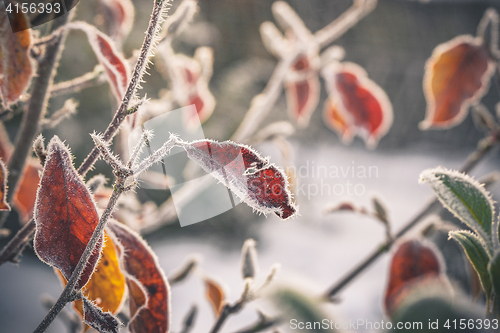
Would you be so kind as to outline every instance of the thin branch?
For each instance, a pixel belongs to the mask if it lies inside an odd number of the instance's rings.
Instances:
[[[49,118],[42,119],[40,124],[42,130],[55,128],[59,123],[75,114],[77,109],[79,105],[74,99],[70,98],[70,99],[66,100],[62,108],[53,113]]]
[[[50,93],[51,97],[55,97],[68,94],[75,93],[87,88],[99,85],[106,82],[104,71],[102,66],[97,66],[94,70],[81,76],[68,81],[61,82],[53,85]]]
[[[88,261],[101,237],[108,220],[114,210],[119,197],[126,188],[125,186],[126,178],[118,174],[113,191],[106,208],[102,214],[98,224],[79,261],[63,291],[54,305],[35,331],[35,333],[40,333],[44,332],[67,303],[75,300],[75,287]],[[103,136],[103,141],[110,141],[127,115],[128,106],[130,101],[134,96],[141,80],[155,39],[161,22],[167,0],[155,0],[153,11],[140,55],[126,93],[118,110]],[[100,150],[96,145],[92,151],[77,172],[83,176],[92,166],[99,156]]]
[[[325,298],[330,299],[334,297],[345,287],[357,277],[361,273],[373,263],[384,253],[388,251],[394,242],[403,236],[427,216],[438,209],[442,207],[437,199],[432,199],[424,208],[397,233],[391,241],[387,241],[382,244],[365,259],[356,266],[350,272],[331,287],[325,292]],[[460,169],[460,172],[468,173],[476,166],[493,147],[497,145],[500,138],[500,130],[498,130],[479,142],[476,150],[470,154],[465,162]]]
[[[55,69],[61,56],[62,50],[68,33],[64,31],[46,45],[45,54],[39,63],[32,87],[31,97],[27,111],[24,113],[20,128],[17,137],[14,150],[8,164],[9,175],[7,185],[9,189],[7,201],[11,203],[14,192],[16,193],[23,170],[27,159],[31,151],[32,143],[39,130],[39,124],[45,112],[50,95],[51,88],[56,71]],[[54,31],[65,24],[72,18],[74,11],[71,12],[58,18],[53,21],[52,30]],[[3,225],[9,213],[4,213],[0,218],[0,229]]]
[[[259,321],[255,324],[248,327],[244,329],[239,330],[235,333],[255,333],[264,331],[268,329],[281,323],[283,319],[279,318],[270,318],[266,316],[262,315],[261,314]]]
[[[355,25],[363,18],[375,9],[378,0],[355,0],[353,5],[339,17],[328,25],[314,34],[315,39],[319,46],[321,48],[325,47],[338,38]]]
[[[198,307],[195,305],[193,305],[188,313],[185,318],[183,323],[183,327],[181,331],[181,333],[190,333],[194,326],[198,311]]]
[[[142,134],[139,140],[136,144],[127,164],[128,169],[133,167],[131,166],[136,166],[137,162],[138,162],[139,156],[145,146],[149,144],[153,137],[153,131],[151,130],[143,130]]]
[[[275,104],[281,95],[283,83],[287,73],[290,67],[297,56],[302,50],[298,49],[288,54],[278,62],[271,77],[262,93],[256,96],[252,100],[251,105],[244,118],[235,132],[230,139],[237,142],[247,142],[261,125],[268,113],[273,109]],[[323,29],[317,32],[314,36],[318,44],[322,47],[339,37],[375,8],[377,0],[355,0],[354,5],[338,18]],[[160,207],[158,216],[153,223],[146,225],[147,232],[154,230],[160,225],[174,220],[177,216],[172,197]],[[200,191],[204,189],[203,184],[208,185],[208,181],[197,185],[189,187],[191,183],[186,184],[175,194],[178,196],[182,193],[182,204],[176,200],[176,208],[182,207],[183,203],[187,203]],[[165,47],[164,51],[169,52],[168,47]],[[167,35],[166,40],[170,40]]]
[[[246,301],[247,300],[241,299],[232,305],[228,304],[224,305],[223,309],[222,309],[218,318],[212,329],[211,328],[210,333],[218,333],[230,315],[238,313],[243,307],[243,306]]]
[[[0,266],[9,261],[14,262],[18,261],[16,259],[20,254],[26,245],[29,240],[35,229],[35,223],[33,218],[29,222],[24,225],[0,252]]]
[[[170,151],[173,147],[179,144],[180,140],[175,136],[171,135],[169,140],[163,144],[163,145],[147,158],[142,161],[139,165],[133,167],[132,172],[136,176],[137,176],[144,171],[150,167],[154,164],[160,162]]]
[[[283,82],[290,66],[295,58],[295,56],[293,55],[280,60],[275,69],[271,77],[262,93],[254,97],[251,103],[251,107],[247,112],[242,122],[234,134],[232,135],[231,140],[238,142],[244,141],[250,137],[260,126],[265,117],[273,108],[281,94]]]
[[[170,0],[156,0],[154,6],[153,11],[142,47],[128,87],[124,97],[113,119],[104,133],[102,138],[106,141],[110,141],[115,135],[127,115],[127,111],[129,107],[129,103],[134,97],[144,74],[151,52],[156,40],[159,29],[163,19],[162,16],[165,10],[165,5]],[[83,176],[88,172],[99,156],[99,151],[97,147],[94,148],[79,168],[78,172]]]
[[[237,313],[242,310],[245,305],[250,301],[254,299],[251,295],[251,287],[252,279],[245,279],[245,287],[239,300],[232,304],[225,304],[222,309],[214,325],[210,331],[210,333],[218,333],[222,327],[225,323],[229,316]]]

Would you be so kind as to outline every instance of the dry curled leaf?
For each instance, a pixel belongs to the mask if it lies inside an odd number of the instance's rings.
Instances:
[[[0,211],[10,211],[11,209],[9,205],[6,201],[6,197],[7,191],[6,187],[7,175],[7,170],[4,165],[2,161],[0,159]]]
[[[255,210],[261,213],[274,213],[284,220],[297,215],[297,209],[292,199],[287,178],[283,171],[273,164],[269,163],[268,159],[263,158],[255,151],[247,146],[229,141],[219,142],[208,140],[202,140],[189,143],[178,140],[178,145],[185,149],[189,158],[197,162],[204,170],[222,183],[238,196],[242,200]]]
[[[29,158],[24,170],[17,190],[14,194],[11,202],[18,212],[20,217],[21,221],[26,222],[30,220],[34,210],[37,191],[40,180],[40,173],[42,168],[38,159],[33,158]]]
[[[112,91],[118,103],[120,103],[127,89],[130,73],[128,63],[120,52],[116,50],[113,41],[107,36],[91,25],[81,22],[77,22],[68,24],[69,28],[82,30],[86,33],[90,44],[99,62],[104,68],[106,75]]]
[[[369,79],[366,72],[358,65],[346,62],[344,63],[334,63],[324,68],[322,74],[327,84],[328,93],[330,98],[327,100],[324,111],[324,120],[327,126],[338,133],[344,143],[349,143],[355,135],[359,135],[364,139],[365,143],[368,148],[375,148],[381,138],[387,133],[391,126],[393,121],[393,112],[391,103],[385,92],[376,83]]]
[[[196,50],[194,59],[181,54],[176,54],[171,57],[166,58],[165,62],[172,63],[169,65],[169,75],[173,86],[172,88],[175,98],[181,106],[195,105],[195,109],[193,113],[187,113],[183,120],[188,129],[196,128],[197,125],[207,120],[211,115],[215,107],[215,100],[208,87],[209,80],[212,74],[213,58],[213,52],[211,48],[205,47],[201,47]]]
[[[292,65],[285,81],[285,90],[287,99],[288,109],[291,118],[301,127],[306,127],[308,124],[311,116],[318,104],[320,92],[320,85],[317,70],[317,59],[304,54],[298,57]]]
[[[205,285],[206,291],[206,296],[213,308],[216,316],[219,316],[224,304],[225,299],[225,295],[223,289],[218,283],[213,280],[208,278],[204,278]]]
[[[74,168],[69,151],[56,135],[54,136],[48,145],[47,158],[38,190],[35,206],[35,213],[36,231],[34,241],[34,247],[37,254],[42,261],[59,269],[66,279],[70,278],[80,259],[99,221],[95,204],[85,184]],[[87,283],[99,258],[102,245],[102,236],[97,245],[78,281],[76,288],[80,289]]]
[[[423,244],[417,240],[409,240],[399,245],[392,258],[389,274],[389,280],[385,295],[384,303],[386,312],[390,315],[397,309],[398,305],[417,283],[421,282],[428,279],[438,278],[443,270],[441,261],[437,252],[432,248]]]
[[[130,0],[101,0],[101,4],[103,5],[104,12],[106,19],[106,23],[109,34],[113,39],[121,41],[127,37],[133,25],[134,18],[135,12],[133,4]]]
[[[38,159],[33,158],[29,158],[26,163],[25,169],[23,171],[20,179],[18,188],[12,196],[12,204],[19,214],[20,220],[24,223],[28,222],[32,217],[35,204],[37,190],[40,179],[40,173],[42,168]],[[0,126],[0,158],[8,164],[13,150],[13,146],[4,128]]]
[[[139,333],[158,332],[168,332],[170,324],[170,293],[169,286],[153,252],[140,236],[125,226],[114,221],[110,221],[109,228],[123,248],[123,255],[121,256],[122,268],[125,274],[130,297],[129,300],[131,318],[129,324],[129,328],[131,332]]]
[[[435,48],[431,57],[426,63],[423,87],[427,103],[426,119],[419,124],[420,129],[439,128],[447,129],[461,123],[466,116],[469,106],[478,101],[487,91],[489,87],[489,81],[494,71],[495,66],[482,39],[473,37],[469,35],[463,35],[455,38],[445,43],[439,45]]]
[[[27,18],[23,13],[11,12],[14,17],[13,21],[21,31],[13,33],[10,25],[8,16],[4,6],[3,0],[0,6],[0,95],[2,102],[4,108],[8,108],[10,105],[18,100],[28,87],[33,73],[33,68],[32,61],[30,57],[30,49],[32,42],[31,29],[27,29],[29,25]]]

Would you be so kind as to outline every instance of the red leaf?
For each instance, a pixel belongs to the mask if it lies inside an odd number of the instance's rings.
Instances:
[[[250,147],[229,141],[221,142],[206,140],[195,141],[191,143],[179,141],[179,145],[186,150],[188,157],[199,163],[202,168],[226,186],[251,207],[264,214],[274,213],[284,220],[296,215],[297,211],[292,199],[287,178],[283,171],[262,157]]]
[[[101,0],[105,12],[106,22],[108,28],[109,34],[112,38],[120,41],[127,37],[133,25],[134,15],[134,6],[130,0]]]
[[[208,48],[202,48],[196,52],[202,55],[203,58],[199,60],[185,56],[181,54],[177,54],[172,57],[174,59],[173,70],[170,74],[173,84],[173,90],[176,98],[181,106],[195,105],[196,113],[186,114],[184,121],[188,129],[196,127],[198,123],[202,123],[210,117],[215,107],[215,100],[208,87],[208,83],[211,74],[207,75],[203,75],[203,70],[202,66],[208,66],[207,71],[211,72],[212,60],[212,51]],[[205,63],[200,63],[202,59]],[[170,61],[168,58],[166,61]]]
[[[31,34],[31,29],[24,30],[13,34],[9,21],[3,2],[2,1],[0,13],[0,96],[2,100],[3,107],[7,108],[13,103],[17,101],[29,86],[33,71],[32,61],[29,55],[32,41]],[[28,27],[28,22],[26,16],[20,12],[13,11],[12,14],[16,23]]]
[[[105,313],[97,306],[85,297],[82,298],[83,304],[83,311],[84,315],[83,318],[85,323],[95,329],[101,333],[118,333],[120,324],[116,318],[109,312]]]
[[[38,160],[30,157],[24,170],[17,190],[12,199],[12,204],[18,211],[21,221],[26,222],[30,220],[34,211],[35,203],[38,187],[40,180],[40,172],[42,168]]]
[[[341,135],[343,141],[348,143],[355,134],[359,135],[363,138],[368,148],[375,148],[380,138],[386,134],[392,125],[393,119],[393,112],[391,103],[385,92],[375,83],[367,77],[367,73],[362,68],[355,64],[351,63],[343,63],[339,64],[335,64],[325,67],[322,73],[327,83],[327,89],[333,105],[325,106],[326,114],[324,118],[327,124]],[[333,107],[333,111],[327,109]]]
[[[423,86],[427,104],[426,119],[419,125],[421,129],[438,128],[449,128],[461,123],[466,116],[469,106],[478,101],[487,91],[489,87],[489,81],[493,74],[495,66],[486,47],[480,38],[475,38],[469,35],[464,35],[455,38],[443,44],[438,45],[434,50],[432,55],[426,63]]]
[[[287,99],[288,109],[291,118],[301,127],[306,127],[308,124],[311,116],[318,104],[320,91],[320,86],[317,74],[317,70],[310,60],[306,55],[301,55],[294,63],[287,76],[285,83],[285,90]]]
[[[29,158],[23,171],[17,191],[12,195],[12,203],[18,212],[21,222],[28,222],[31,218],[33,213],[40,176],[40,172],[42,168],[38,160],[34,158]],[[0,126],[0,158],[7,163],[10,159],[13,150],[13,146],[4,128]]]
[[[120,103],[126,91],[128,84],[130,73],[127,61],[123,57],[121,53],[117,51],[112,40],[94,27],[85,23],[77,22],[68,25],[69,27],[82,30],[86,33],[90,44],[100,63],[104,68],[106,75],[112,91],[118,103]]]
[[[37,254],[42,261],[59,269],[65,278],[69,280],[94,231],[99,219],[94,201],[85,184],[74,168],[71,159],[70,153],[58,137],[54,136],[48,146],[47,158],[38,190],[35,207],[35,213],[36,231],[34,241],[34,247]],[[100,240],[77,284],[76,288],[80,289],[87,283],[99,258],[102,245],[102,235]]]
[[[436,278],[440,276],[442,269],[442,265],[438,255],[434,249],[427,246],[416,240],[410,240],[401,244],[393,255],[390,267],[388,287],[386,291],[384,304],[388,315],[392,314],[397,307],[401,300],[415,284],[429,278]]]
[[[6,188],[7,174],[7,170],[4,165],[2,161],[0,159],[0,211],[10,211],[11,209],[9,205],[6,201],[6,195],[7,193]]]
[[[169,286],[153,252],[140,236],[125,226],[110,220],[109,227],[118,240],[124,250],[124,254],[121,259],[123,266],[122,270],[125,272],[127,284],[129,288],[131,319],[129,323],[129,328],[131,332],[141,333],[156,332],[166,332],[169,330],[170,318],[170,293]]]

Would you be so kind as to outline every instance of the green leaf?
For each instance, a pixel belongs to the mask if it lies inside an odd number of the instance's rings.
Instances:
[[[442,204],[459,219],[477,233],[482,236],[488,245],[492,244],[491,230],[493,221],[494,211],[493,203],[489,194],[482,185],[470,177],[462,173],[438,167],[438,168],[423,171],[420,176],[420,182],[426,182],[430,184],[436,195]]]
[[[295,288],[285,287],[280,287],[270,295],[272,301],[277,305],[280,310],[283,317],[289,320],[292,329],[296,329],[292,325],[296,325],[300,322],[304,323],[304,327],[302,327],[304,332],[325,333],[332,333],[336,331],[329,323],[326,328],[322,325],[324,318],[328,318],[320,309],[321,300],[311,298]],[[328,319],[325,322],[331,323]]]
[[[457,241],[462,247],[467,257],[479,276],[480,281],[487,298],[489,300],[491,296],[492,287],[489,273],[488,272],[488,266],[490,259],[486,245],[481,239],[469,231],[461,230],[459,231],[452,231],[449,233],[449,237]]]
[[[385,224],[388,224],[388,217],[387,210],[381,201],[377,197],[373,197],[372,199],[372,203],[376,213],[375,213],[377,218],[382,222]]]
[[[488,270],[490,279],[492,282],[493,290],[496,296],[497,302],[499,302],[500,304],[500,251],[497,251],[491,260],[488,266]]]

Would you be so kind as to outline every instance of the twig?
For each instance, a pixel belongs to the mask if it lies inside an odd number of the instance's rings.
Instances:
[[[279,318],[270,318],[266,316],[261,315],[259,322],[247,328],[240,330],[239,330],[235,333],[254,333],[261,332],[265,330],[281,323],[283,319]]]
[[[252,279],[245,279],[245,287],[241,296],[240,295],[240,299],[233,304],[232,305],[227,303],[225,304],[220,312],[216,322],[210,331],[210,333],[218,333],[230,315],[235,314],[242,310],[245,304],[254,299],[251,294],[251,289]]]
[[[140,55],[136,64],[132,78],[130,82],[123,100],[112,121],[109,125],[103,137],[104,141],[110,141],[126,117],[129,103],[136,91],[140,82],[152,48],[155,37],[162,19],[161,17],[166,3],[170,0],[157,0],[155,3],[145,39],[140,52]],[[27,239],[35,229],[35,221],[32,219],[20,230],[0,253],[0,265],[10,260],[19,254],[20,244],[24,244]],[[79,175],[83,177],[96,161],[99,156],[99,149],[95,145],[93,149],[87,157],[78,170]],[[38,128],[40,119],[37,117],[36,126]],[[30,148],[33,139],[29,139]],[[9,193],[13,193],[12,189]],[[2,224],[0,220],[0,228]],[[67,14],[62,17],[67,17]],[[12,176],[12,171],[9,175]]]
[[[77,109],[79,105],[74,99],[71,98],[66,100],[62,108],[56,111],[48,118],[42,119],[40,125],[42,130],[55,128],[59,123],[75,114]]]
[[[114,210],[119,197],[125,189],[126,176],[117,175],[113,192],[95,230],[70,278],[63,291],[54,305],[46,316],[34,332],[39,333],[45,332],[48,327],[67,303],[75,300],[75,287],[88,261],[101,237],[108,220]],[[152,45],[158,31],[165,5],[169,0],[155,0],[153,11],[145,39],[131,80],[126,93],[119,108],[107,129],[103,137],[104,141],[109,141],[116,133],[120,125],[126,117],[129,103],[134,96],[138,86],[141,80],[151,51]],[[97,159],[100,150],[97,144],[77,172],[83,176],[90,168]]]
[[[113,119],[104,133],[103,138],[104,141],[110,141],[117,132],[121,124],[127,115],[127,112],[130,102],[135,95],[141,81],[153,47],[162,19],[162,14],[164,11],[165,5],[170,0],[156,0],[151,18],[141,50],[128,87],[124,97]],[[96,161],[100,154],[98,148],[95,146],[80,167],[78,171],[83,177]]]
[[[228,304],[225,304],[216,322],[210,331],[210,333],[216,333],[220,331],[226,320],[229,316],[238,312],[242,309],[244,304],[246,300],[242,298],[232,305]]]
[[[434,199],[424,207],[421,212],[406,224],[394,237],[391,241],[387,241],[382,244],[365,259],[354,268],[348,274],[326,291],[325,296],[328,300],[335,296],[346,286],[374,262],[384,253],[388,251],[394,242],[403,236],[416,225],[425,217],[434,211],[441,207],[441,205],[437,199]],[[479,142],[476,150],[470,154],[460,170],[462,172],[467,173],[473,169],[493,147],[497,144],[500,139],[500,130],[498,130]]]
[[[94,70],[81,76],[68,81],[61,82],[53,85],[51,92],[51,97],[54,97],[72,93],[78,92],[86,88],[98,85],[106,82],[104,72],[102,66],[97,66]]]
[[[3,249],[0,253],[0,266],[8,261],[15,261],[19,254],[21,253],[28,241],[28,240],[33,233],[35,229],[35,224],[34,219],[32,219],[22,227]]]
[[[326,46],[341,36],[352,27],[358,23],[364,17],[374,10],[377,4],[377,0],[355,0],[353,5],[339,17],[328,25],[314,34],[315,39],[321,49]]]
[[[271,77],[262,93],[254,97],[250,107],[241,123],[235,132],[230,139],[237,142],[246,142],[260,127],[267,114],[271,111],[281,94],[283,83],[286,75],[293,62],[301,50],[295,50],[287,55],[279,61]],[[356,23],[374,9],[377,2],[376,0],[355,0],[354,4],[349,10],[323,29],[319,31],[315,34],[315,38],[320,47],[328,46],[326,45],[341,36]],[[146,226],[146,232],[154,230],[161,224],[176,219],[176,214],[172,197],[159,208],[159,213],[154,222]],[[178,190],[177,195],[182,191],[182,203],[176,201],[175,208],[178,209],[191,200],[197,193],[205,188],[199,184],[195,187],[188,188],[190,184],[185,184],[182,188]],[[352,24],[348,20],[355,20]]]
[[[192,329],[194,327],[194,323],[196,319],[198,311],[198,307],[194,304],[190,309],[190,310],[186,316],[183,323],[183,327],[181,331],[181,333],[189,333]]]
[[[70,333],[79,333],[82,329],[82,325],[81,321],[78,317],[75,312],[70,312],[66,310],[62,310],[60,314],[60,318],[62,322],[66,325]],[[42,304],[49,310],[54,305],[55,301],[50,295],[42,295]]]
[[[48,102],[50,90],[56,73],[55,69],[60,59],[67,32],[63,31],[58,36],[54,38],[52,42],[47,44],[44,56],[39,62],[33,85],[30,102],[27,110],[24,114],[17,137],[15,147],[7,167],[9,171],[8,184],[9,191],[7,201],[11,202],[14,194],[17,190],[20,178],[30,151],[33,140],[38,133],[39,129],[39,124],[44,114]],[[54,31],[68,22],[72,18],[73,10],[69,14],[61,16],[53,21],[52,30]],[[0,229],[3,225],[9,213],[3,213],[0,218]]]

